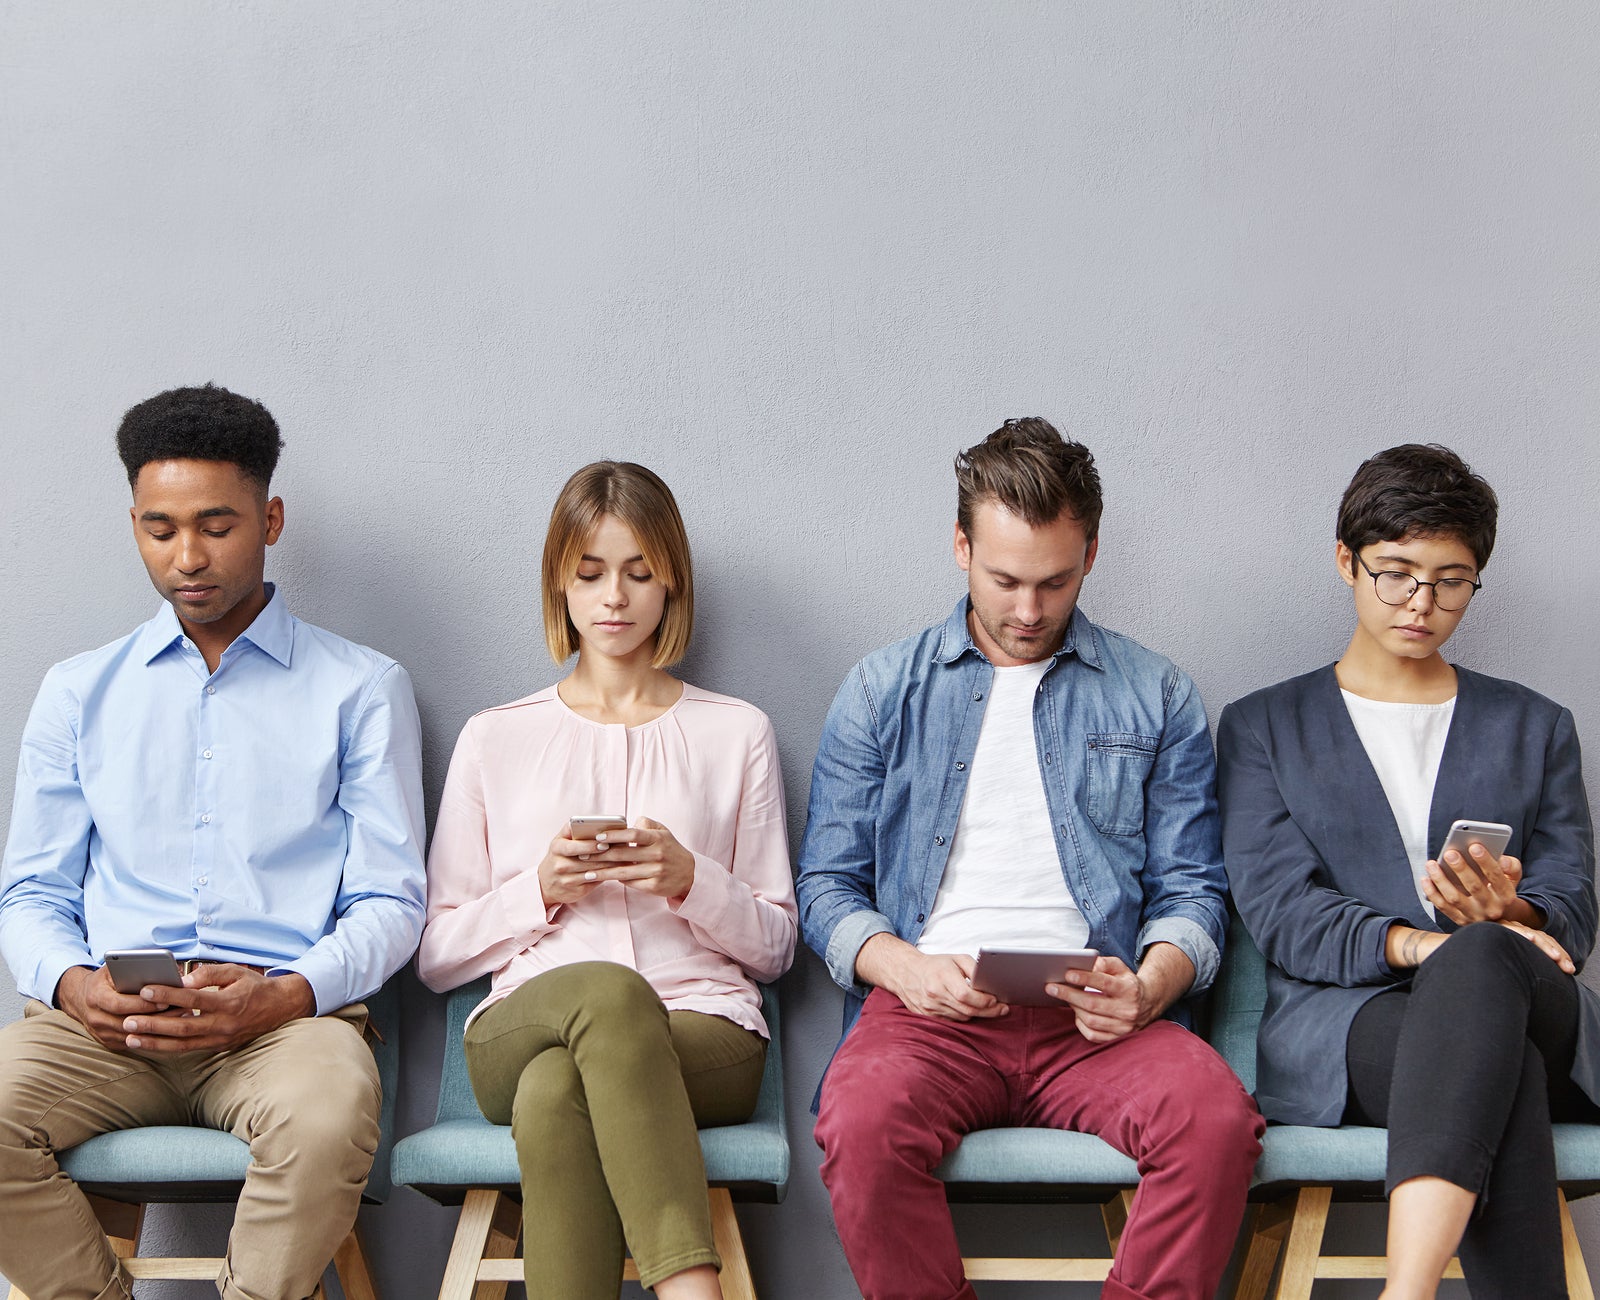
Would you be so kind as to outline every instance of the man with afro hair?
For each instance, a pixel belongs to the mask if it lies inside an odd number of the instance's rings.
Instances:
[[[128,410],[116,437],[132,490],[133,538],[163,603],[153,618],[123,638],[55,665],[46,676],[24,731],[9,838],[0,872],[0,950],[28,1002],[25,1018],[0,1032],[0,1271],[34,1300],[130,1298],[131,1286],[79,1189],[60,1173],[55,1154],[101,1132],[150,1124],[196,1124],[228,1130],[249,1142],[252,1156],[218,1286],[226,1300],[305,1300],[353,1223],[378,1138],[379,1087],[362,1004],[415,950],[424,915],[419,723],[408,676],[394,660],[296,619],[264,572],[266,551],[283,533],[284,502],[268,492],[282,443],[275,420],[262,404],[210,384],[167,391]],[[106,955],[157,947],[172,952],[180,974],[117,988]]]

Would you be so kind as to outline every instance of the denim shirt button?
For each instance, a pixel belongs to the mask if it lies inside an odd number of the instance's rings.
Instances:
[[[961,761],[957,761],[955,765],[956,771],[964,771],[966,767],[965,763]]]
[[[941,835],[935,835],[935,842],[936,846],[943,846],[946,838]]]
[[[1053,754],[1047,753],[1045,756],[1045,760],[1048,765],[1053,763]]]
[[[981,701],[983,697],[981,692],[975,692],[972,698],[974,702]]]
[[[923,923],[925,919],[925,914],[919,912],[916,919],[918,923]]]

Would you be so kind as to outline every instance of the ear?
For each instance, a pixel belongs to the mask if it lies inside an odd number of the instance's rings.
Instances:
[[[1346,585],[1354,589],[1356,561],[1355,555],[1347,545],[1341,541],[1336,541],[1335,554],[1337,570]]]
[[[1098,535],[1089,544],[1086,550],[1082,571],[1085,577],[1091,571],[1097,557],[1098,549]]]
[[[955,524],[953,548],[958,567],[965,572],[970,572],[971,560],[971,547],[969,538],[959,521]]]
[[[266,531],[265,544],[270,547],[275,544],[281,534],[284,524],[284,505],[281,497],[273,497],[265,504]]]

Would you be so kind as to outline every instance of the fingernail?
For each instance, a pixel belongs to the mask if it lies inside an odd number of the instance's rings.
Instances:
[[[128,1045],[132,1048],[139,1048],[143,1046],[141,1040],[135,1037],[129,1037],[127,1040]]]

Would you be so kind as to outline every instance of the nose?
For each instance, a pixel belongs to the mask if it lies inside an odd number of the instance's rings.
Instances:
[[[621,608],[627,604],[627,599],[623,585],[623,579],[621,573],[608,578],[604,595],[604,602],[608,608]]]
[[[208,565],[208,557],[199,537],[194,534],[185,532],[179,534],[179,543],[175,558],[176,567],[185,574],[193,574],[204,570]]]
[[[1430,585],[1419,585],[1413,593],[1407,606],[1420,614],[1426,614],[1432,611],[1434,604],[1434,588]]]
[[[1037,589],[1018,588],[1014,612],[1019,623],[1029,626],[1039,623],[1042,616],[1042,606]]]

